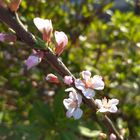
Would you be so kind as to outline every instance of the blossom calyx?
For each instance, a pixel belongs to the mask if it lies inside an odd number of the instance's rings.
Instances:
[[[11,1],[8,6],[9,7],[11,11],[16,12],[17,11],[22,0],[11,0]]]

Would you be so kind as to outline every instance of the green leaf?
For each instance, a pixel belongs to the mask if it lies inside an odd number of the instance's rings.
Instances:
[[[98,137],[101,132],[100,130],[91,130],[88,128],[81,126],[79,126],[80,133],[84,136],[91,138]]]

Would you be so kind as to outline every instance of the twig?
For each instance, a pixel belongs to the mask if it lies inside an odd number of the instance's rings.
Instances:
[[[27,30],[19,19],[17,14],[12,12],[9,10],[0,6],[0,20],[7,24],[8,26],[14,30],[18,38],[20,38],[22,42],[26,43],[27,44],[33,49],[38,45],[37,42],[37,41],[34,36],[29,32]],[[59,58],[57,58],[49,48],[45,48],[43,49],[38,46],[38,49],[42,50],[45,54],[46,59],[51,66],[61,75],[59,76],[65,77],[63,76],[69,75],[73,77],[75,80],[75,78],[72,74]],[[105,117],[105,121],[107,125],[107,127],[109,126],[113,133],[117,136],[118,140],[123,140],[122,136],[121,138],[118,132],[114,126],[111,120],[106,116]],[[81,92],[82,91],[79,91],[83,98],[86,105],[87,104],[93,111],[95,115],[96,109],[96,107],[93,99],[90,100],[85,98]],[[73,87],[75,87],[74,85],[73,83]]]

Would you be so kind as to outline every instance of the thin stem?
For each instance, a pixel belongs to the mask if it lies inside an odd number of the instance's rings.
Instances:
[[[112,134],[113,132],[117,137],[119,140],[124,140],[124,139],[119,133],[115,127],[113,123],[107,115],[104,115],[106,123],[107,121],[108,123],[108,127],[111,128],[111,132],[113,130]]]

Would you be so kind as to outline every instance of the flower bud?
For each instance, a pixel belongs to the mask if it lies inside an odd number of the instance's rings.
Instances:
[[[40,51],[39,53],[33,54],[30,55],[26,61],[27,70],[28,70],[37,65],[40,63],[43,57],[43,55]]]
[[[55,51],[56,55],[60,56],[60,55],[63,51],[68,43],[68,39],[65,33],[61,31],[62,32],[55,31],[55,38],[57,45],[56,43],[56,47]]]
[[[113,133],[111,133],[110,136],[110,140],[117,140],[117,138],[115,134]]]
[[[59,82],[59,81],[58,77],[51,73],[46,76],[46,80],[51,83],[55,83],[58,84]]]
[[[10,10],[14,12],[16,12],[18,9],[21,2],[21,0],[11,0],[10,4],[9,5]]]
[[[3,42],[15,42],[17,38],[16,37],[16,36],[11,34],[5,33],[0,33],[0,41]]]
[[[107,135],[106,134],[101,132],[99,135],[99,137],[101,140],[105,140],[107,137]]]
[[[51,20],[47,19],[42,19],[37,17],[36,19],[35,17],[33,21],[34,23],[38,29],[43,35],[43,40],[47,42],[50,42],[51,41],[51,37],[53,29]]]
[[[64,79],[64,83],[68,85],[72,84],[73,82],[73,80],[71,76],[65,76]]]

